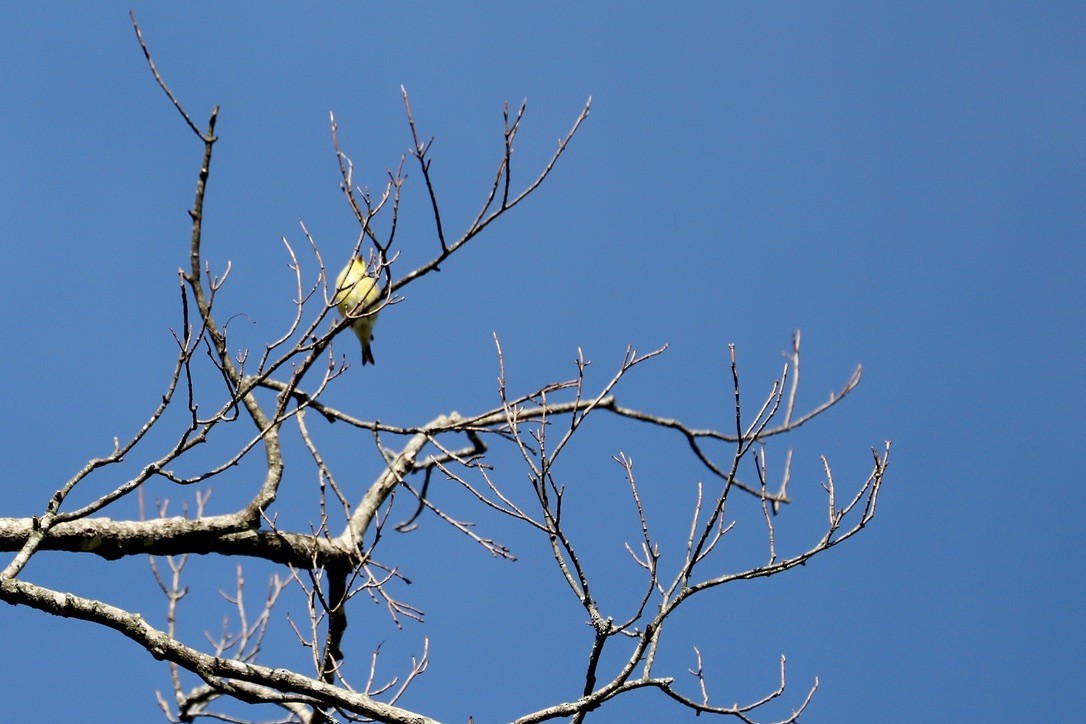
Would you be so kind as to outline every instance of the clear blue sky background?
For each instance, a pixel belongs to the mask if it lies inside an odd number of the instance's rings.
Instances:
[[[289,317],[292,286],[280,237],[302,246],[301,217],[329,255],[346,255],[357,231],[339,195],[327,119],[333,109],[362,183],[376,185],[409,145],[398,86],[407,85],[423,133],[436,136],[433,170],[449,229],[463,229],[481,202],[500,152],[501,103],[530,99],[514,167],[521,183],[536,171],[591,94],[593,113],[546,187],[380,318],[373,368],[354,367],[329,399],[361,416],[412,425],[452,410],[472,413],[495,404],[493,331],[504,341],[514,391],[570,376],[577,345],[586,349],[596,386],[615,369],[627,343],[643,351],[669,341],[669,353],[629,378],[619,401],[704,426],[732,426],[726,344],[736,343],[751,409],[773,380],[793,330],[802,328],[806,351],[801,404],[817,405],[862,362],[865,379],[855,396],[794,439],[793,504],[776,522],[789,552],[814,542],[823,512],[818,454],[827,453],[841,485],[858,485],[869,464],[868,448],[893,439],[892,466],[874,525],[848,544],[787,575],[710,592],[677,621],[660,664],[680,679],[700,646],[716,703],[753,700],[775,686],[778,655],[789,656],[788,707],[799,703],[815,675],[822,682],[805,722],[1070,721],[1083,712],[1084,490],[1082,464],[1086,202],[1086,7],[1079,3],[911,3],[635,4],[469,4],[135,5],[161,71],[200,124],[215,103],[222,106],[207,212],[206,254],[217,269],[234,265],[220,304],[241,346],[275,338]],[[75,470],[141,425],[162,392],[179,322],[176,269],[184,263],[199,145],[152,82],[121,4],[21,4],[0,9],[0,148],[4,231],[1,516],[33,515]],[[516,547],[519,563],[497,562],[430,517],[414,535],[393,537],[384,553],[416,582],[401,594],[427,611],[428,623],[391,631],[381,610],[361,601],[348,645],[360,660],[382,639],[384,672],[397,673],[429,634],[433,666],[402,703],[448,721],[497,722],[577,695],[590,632],[544,549],[437,485],[433,497]],[[155,689],[169,689],[166,669],[115,632],[1,606],[0,708],[6,721],[156,721]],[[634,572],[620,545],[637,537],[620,473],[609,455],[632,454],[653,522],[674,554],[699,478],[678,440],[600,418],[563,467],[587,556],[618,617]],[[142,559],[114,564],[41,554],[26,577],[134,608],[161,626],[165,609]],[[185,632],[195,638],[229,612],[213,592],[232,588],[232,566],[197,560],[188,568]],[[409,165],[399,272],[436,249],[418,171]],[[643,693],[599,710],[598,722],[694,720],[663,697]],[[379,470],[370,442],[340,430],[324,444],[360,490]],[[718,560],[722,570],[744,563],[743,547],[762,536],[753,506],[736,506],[742,532]],[[307,511],[315,484],[311,471],[288,467],[283,504]],[[296,658],[281,616],[264,662]],[[526,485],[523,470],[509,465],[502,479],[513,489]],[[246,578],[258,597],[267,572],[253,565]],[[193,492],[159,490],[176,510]],[[770,467],[779,473],[785,446],[770,446]],[[241,470],[232,483],[249,492],[254,480]],[[103,492],[114,479],[104,475],[87,494]]]

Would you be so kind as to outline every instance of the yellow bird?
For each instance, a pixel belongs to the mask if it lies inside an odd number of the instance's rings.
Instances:
[[[342,316],[351,319],[351,326],[362,345],[362,365],[375,363],[371,350],[372,332],[378,316],[377,302],[380,295],[376,279],[367,273],[367,265],[363,259],[356,257],[349,262],[336,278],[336,292],[333,301]]]

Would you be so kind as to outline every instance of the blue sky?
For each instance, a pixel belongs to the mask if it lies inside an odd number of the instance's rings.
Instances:
[[[160,69],[199,124],[220,104],[204,246],[213,266],[233,265],[220,305],[234,320],[237,344],[260,346],[289,319],[292,286],[280,237],[302,245],[301,218],[329,253],[347,255],[357,232],[339,193],[327,117],[333,110],[362,183],[378,185],[410,144],[398,88],[405,84],[424,135],[434,135],[433,171],[448,227],[461,230],[476,213],[501,151],[501,103],[529,100],[513,171],[522,183],[541,165],[591,94],[593,112],[546,186],[380,317],[374,367],[355,366],[332,394],[336,405],[394,424],[420,424],[443,412],[488,410],[496,402],[494,332],[503,340],[511,387],[523,393],[571,374],[578,345],[593,362],[590,383],[601,384],[617,366],[627,343],[642,351],[670,342],[667,355],[637,370],[618,391],[621,403],[725,430],[732,422],[726,344],[735,342],[750,401],[769,388],[794,329],[803,329],[803,406],[817,405],[862,363],[861,388],[817,424],[769,447],[771,468],[794,446],[793,504],[777,522],[798,549],[822,514],[820,453],[829,457],[840,485],[862,480],[872,447],[893,439],[892,463],[874,524],[851,542],[786,575],[707,593],[676,623],[664,662],[680,677],[699,646],[717,702],[753,700],[774,686],[778,656],[789,656],[788,706],[798,704],[815,675],[822,682],[805,722],[1069,720],[1081,712],[1084,482],[1080,466],[1084,364],[1082,275],[1086,270],[1086,11],[1079,3],[974,3],[640,4],[323,4],[312,7],[136,3],[135,9]],[[0,14],[4,226],[3,406],[5,410],[0,517],[33,515],[76,469],[140,426],[162,392],[173,354],[169,329],[179,324],[176,269],[186,261],[189,209],[201,147],[151,80],[121,3],[5,5]],[[404,595],[427,611],[427,623],[397,632],[367,607],[350,632],[361,658],[380,640],[391,672],[431,636],[432,666],[403,703],[447,721],[500,721],[576,695],[590,636],[582,613],[559,583],[544,546],[438,488],[432,494],[514,545],[519,563],[495,561],[431,518],[414,534],[392,538],[386,551],[416,581]],[[167,670],[112,631],[1,606],[0,708],[15,721],[155,721],[154,689],[168,689]],[[659,530],[683,530],[700,470],[685,460],[681,441],[602,417],[571,452],[565,469],[592,562],[615,601],[632,574],[620,548],[632,529],[611,509],[628,503],[612,454],[630,453]],[[26,571],[28,579],[135,608],[160,626],[165,608],[142,559],[113,563],[41,554]],[[216,630],[227,611],[214,592],[232,586],[233,565],[191,563],[189,633]],[[400,229],[403,273],[435,251],[420,174],[411,165]],[[599,710],[597,721],[692,720],[668,700],[642,693]],[[359,468],[361,485],[379,470],[371,449],[342,432],[327,442],[336,463]],[[313,475],[300,466],[283,505],[312,499]],[[266,658],[295,657],[283,621]],[[176,510],[192,491],[162,490]],[[266,572],[254,566],[246,578],[259,591]],[[509,485],[525,485],[524,470],[509,467]]]

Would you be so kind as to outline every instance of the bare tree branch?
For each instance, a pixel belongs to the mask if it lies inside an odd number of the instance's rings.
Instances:
[[[497,517],[520,533],[516,544],[544,549],[589,623],[579,668],[584,677],[556,703],[519,716],[518,723],[564,718],[580,722],[609,701],[637,690],[654,691],[687,710],[749,721],[786,695],[785,658],[780,657],[780,680],[747,704],[720,707],[714,676],[697,646],[688,676],[659,672],[671,625],[688,600],[729,583],[781,574],[850,539],[872,521],[889,461],[890,443],[872,453],[872,471],[858,484],[836,479],[827,457],[821,457],[826,525],[802,545],[788,544],[781,507],[789,501],[793,454],[786,450],[779,485],[768,481],[775,441],[827,412],[860,384],[861,367],[825,402],[803,413],[798,406],[801,335],[796,331],[781,371],[751,396],[749,379],[740,377],[737,346],[729,345],[732,396],[721,411],[729,431],[693,427],[680,419],[620,406],[617,391],[642,364],[662,357],[666,344],[643,355],[628,346],[613,370],[598,380],[584,351],[578,348],[571,377],[529,386],[527,392],[510,390],[503,347],[495,334],[498,369],[496,398],[465,414],[437,407],[426,422],[368,420],[337,406],[329,393],[352,371],[334,341],[359,316],[376,314],[404,299],[403,293],[542,186],[590,113],[590,97],[548,159],[525,186],[513,186],[512,159],[528,105],[504,106],[501,155],[478,212],[457,237],[443,214],[432,168],[435,137],[422,134],[405,88],[401,90],[412,147],[388,168],[374,192],[355,181],[355,164],[341,146],[337,118],[329,117],[340,190],[359,228],[349,256],[327,248],[300,222],[304,243],[283,238],[292,308],[279,331],[262,339],[260,355],[235,347],[216,303],[234,265],[210,263],[202,244],[218,106],[202,131],[166,83],[132,14],[132,26],[155,83],[203,143],[192,208],[187,267],[179,271],[181,323],[173,335],[177,353],[162,392],[142,426],[107,453],[83,464],[43,505],[39,516],[0,519],[0,550],[14,554],[0,573],[0,600],[115,630],[168,665],[169,691],[156,696],[168,721],[243,720],[216,709],[228,701],[272,705],[285,722],[375,721],[422,724],[436,719],[398,706],[410,686],[426,673],[432,652],[427,634],[391,675],[379,671],[379,641],[358,662],[346,635],[350,623],[367,619],[366,600],[397,628],[425,625],[425,613],[402,592],[410,581],[383,542],[391,536],[416,533],[432,519],[467,537],[493,557],[517,559],[487,526]],[[628,421],[683,438],[709,481],[687,480],[691,505],[673,560],[660,554],[670,537],[649,504],[630,453],[610,450],[631,501],[606,512],[628,517],[632,538],[621,542],[638,576],[625,597],[613,603],[591,552],[600,544],[598,530],[588,535],[568,512],[578,480],[569,474],[569,448],[590,422],[622,430]],[[155,628],[135,611],[30,581],[27,564],[41,550],[114,559],[145,554],[165,607],[165,629]],[[220,592],[228,613],[196,642],[181,641],[188,588],[184,575],[192,554],[236,558],[230,592]],[[408,155],[418,162],[438,244],[413,271],[401,273],[397,232]],[[361,257],[380,283],[379,299],[337,316],[325,260]],[[757,501],[768,554],[762,566],[742,567],[727,552],[739,513],[730,503],[735,490]],[[270,633],[283,621],[310,673],[260,664]],[[305,511],[285,510],[277,495],[288,474],[292,484],[312,475],[309,523],[296,522]],[[338,422],[364,464],[340,469],[327,430]],[[164,497],[147,516],[144,497],[151,483],[192,496],[176,516]],[[252,595],[245,557],[274,567],[262,594]],[[208,514],[212,484],[228,483],[234,510]],[[819,686],[797,694],[785,722],[798,721]],[[140,519],[117,504],[136,493]],[[450,501],[454,494],[475,508],[467,516]],[[219,445],[216,455],[196,453],[209,442]]]

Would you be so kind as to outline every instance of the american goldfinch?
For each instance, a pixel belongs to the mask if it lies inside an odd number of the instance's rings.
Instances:
[[[336,279],[336,292],[333,300],[342,316],[351,319],[351,326],[362,345],[362,365],[375,363],[371,349],[372,331],[378,316],[377,304],[380,294],[376,279],[367,273],[367,265],[363,259],[356,257],[340,272]]]

